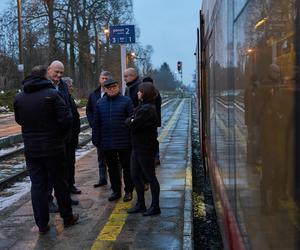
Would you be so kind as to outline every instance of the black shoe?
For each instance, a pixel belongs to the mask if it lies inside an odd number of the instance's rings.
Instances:
[[[149,207],[151,208],[147,209],[147,211],[143,213],[143,216],[150,216],[160,214],[161,212],[159,207]]]
[[[114,201],[120,198],[121,198],[121,194],[119,193],[113,192],[115,193],[112,193],[108,199],[108,201]]]
[[[79,219],[79,215],[75,213],[76,214],[73,214],[71,218],[66,220],[64,220],[64,227],[69,227],[73,225],[77,224],[77,223]]]
[[[95,188],[107,185],[107,181],[106,180],[103,180],[99,181],[99,183],[95,184],[94,183],[94,188]]]
[[[49,233],[50,227],[48,224],[46,227],[39,228],[39,234],[42,235],[46,234],[48,231]]]
[[[74,186],[73,185],[70,189],[70,193],[73,194],[81,194],[82,191],[76,187]]]
[[[79,205],[79,202],[80,201],[76,200],[71,199],[71,205]]]
[[[56,204],[52,201],[50,202],[48,202],[49,210],[50,213],[58,213],[59,211],[59,209]]]
[[[146,207],[144,203],[143,204],[139,203],[138,202],[135,206],[127,210],[127,213],[131,214],[135,213],[139,213],[144,212],[146,211]]]
[[[126,192],[123,198],[123,202],[127,202],[132,200],[133,198],[133,196],[131,192],[128,192],[127,194]]]

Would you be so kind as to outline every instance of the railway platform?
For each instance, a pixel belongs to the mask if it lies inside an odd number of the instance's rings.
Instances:
[[[39,235],[38,229],[35,225],[31,204],[30,193],[27,193],[14,203],[0,212],[0,249],[125,249],[192,249],[192,206],[191,191],[192,187],[191,170],[191,106],[190,99],[178,99],[176,103],[171,104],[174,106],[164,113],[165,119],[159,133],[161,164],[156,170],[161,189],[160,198],[161,214],[156,216],[144,217],[140,214],[127,214],[127,209],[135,203],[136,195],[131,202],[123,202],[121,198],[116,202],[109,202],[108,198],[111,193],[110,185],[97,188],[92,187],[98,180],[98,171],[96,150],[91,151],[76,162],[76,185],[82,190],[82,194],[72,196],[79,200],[79,205],[73,207],[74,212],[80,214],[80,219],[77,225],[65,229],[59,214],[51,214],[50,225],[50,232],[45,235]],[[149,206],[151,198],[150,191],[146,191],[146,205]]]

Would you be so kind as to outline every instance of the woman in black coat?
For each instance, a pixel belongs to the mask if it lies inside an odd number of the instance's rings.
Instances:
[[[131,158],[131,174],[137,194],[137,201],[136,205],[128,210],[128,213],[136,213],[143,212],[144,217],[157,214],[160,214],[159,199],[160,187],[155,172],[155,157],[157,145],[157,133],[158,119],[154,101],[157,95],[157,91],[152,83],[146,82],[139,85],[138,98],[140,103],[134,111],[134,115],[126,120],[126,124],[130,127],[131,131],[132,149],[133,147]],[[143,175],[146,178],[150,185],[152,200],[150,208],[146,210],[144,195]]]

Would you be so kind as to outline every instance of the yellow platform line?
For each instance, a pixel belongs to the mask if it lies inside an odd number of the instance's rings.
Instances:
[[[124,202],[120,200],[120,201],[117,202],[115,207],[107,222],[96,239],[94,243],[91,248],[92,250],[101,249],[111,249],[113,243],[121,232],[123,227],[125,224],[126,220],[128,217],[127,211],[131,206],[132,208],[133,200],[129,202]]]
[[[129,202],[124,202],[121,200],[118,201],[107,222],[92,245],[91,250],[111,250],[113,246],[113,243],[121,232],[125,224],[126,220],[128,216],[127,210],[133,205],[133,200]],[[178,118],[183,106],[185,100],[182,100],[178,107],[176,109],[174,113],[161,133],[158,139],[160,141],[164,140],[173,124]]]

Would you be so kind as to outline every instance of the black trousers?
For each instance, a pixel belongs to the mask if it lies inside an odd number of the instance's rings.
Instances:
[[[67,166],[66,173],[66,177],[68,181],[69,188],[71,188],[75,183],[75,171],[76,153],[76,146],[71,143],[69,144],[67,143],[65,147],[66,155],[66,162]]]
[[[131,149],[118,149],[114,150],[105,150],[103,151],[108,169],[111,186],[113,192],[117,193],[121,193],[121,188],[122,184],[121,179],[121,168],[123,171],[123,178],[125,186],[124,189],[125,193],[128,193],[133,192],[134,186],[131,178],[130,169],[130,161]]]
[[[151,206],[155,207],[159,207],[159,202],[160,186],[155,173],[155,151],[151,152],[138,152],[133,149],[131,156],[131,174],[137,194],[137,198],[138,203],[145,203],[144,194],[144,189],[143,178],[145,178],[150,185],[151,192],[152,198],[152,202]]]
[[[35,221],[38,227],[47,227],[49,220],[49,211],[47,195],[48,185],[48,180],[50,176],[57,200],[61,217],[65,220],[67,220],[72,217],[72,212],[71,201],[67,183],[64,177],[64,153],[59,155],[48,157],[44,157],[36,158],[26,157],[26,162],[32,184],[31,187],[31,192],[32,204],[34,215]]]
[[[76,157],[75,155],[76,149],[71,142],[71,140],[66,140],[64,144],[64,157],[61,162],[63,166],[64,170],[64,178],[67,182],[69,188],[73,186],[75,182],[75,165]],[[52,194],[53,190],[53,185],[51,176],[49,176],[48,183],[48,202],[52,202],[54,198]]]

